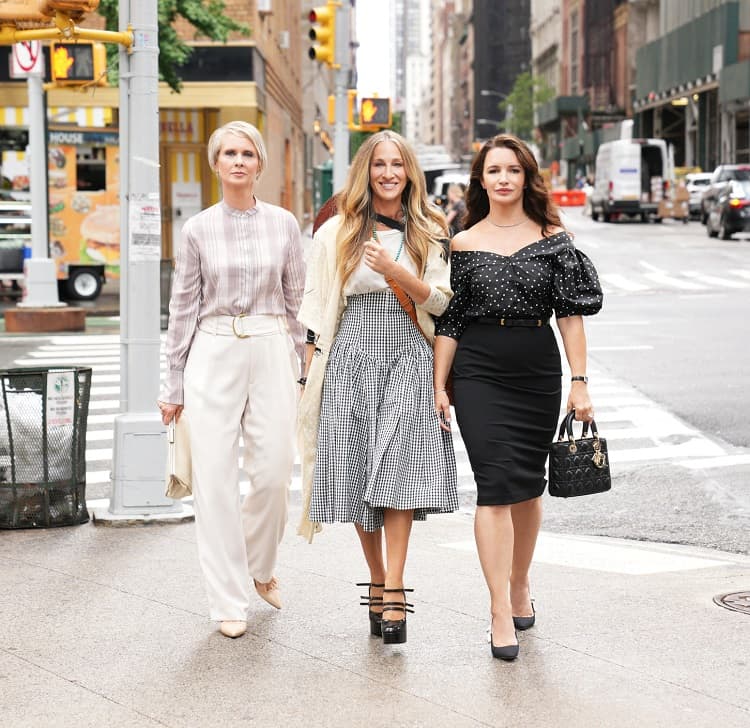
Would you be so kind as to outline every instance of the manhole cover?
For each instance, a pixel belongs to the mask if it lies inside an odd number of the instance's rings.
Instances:
[[[730,593],[714,597],[713,601],[718,605],[727,609],[747,614],[750,614],[750,591],[744,591],[742,592]]]

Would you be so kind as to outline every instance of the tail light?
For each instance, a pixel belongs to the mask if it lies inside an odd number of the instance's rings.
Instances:
[[[614,196],[614,185],[613,181],[610,180],[608,186],[608,196],[610,201],[612,201]]]
[[[741,208],[750,205],[750,200],[734,198],[730,198],[728,203],[730,207],[735,208]]]
[[[669,193],[670,185],[669,180],[664,179],[663,184],[663,195],[666,199],[669,195]]]

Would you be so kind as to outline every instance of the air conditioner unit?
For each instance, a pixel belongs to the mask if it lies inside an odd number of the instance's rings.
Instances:
[[[257,0],[257,10],[260,15],[265,15],[272,14],[272,0]]]

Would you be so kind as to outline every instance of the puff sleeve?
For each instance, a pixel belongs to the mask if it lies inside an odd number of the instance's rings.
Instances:
[[[553,290],[553,308],[558,318],[577,315],[593,315],[600,311],[603,301],[603,295],[597,272],[589,258],[583,253],[575,248],[572,243],[560,251],[555,258],[552,286]]]
[[[454,254],[451,258],[451,272],[450,279],[453,296],[444,313],[436,322],[436,336],[445,336],[459,340],[468,323],[466,315],[471,299],[470,282],[470,267],[464,263],[461,256]]]

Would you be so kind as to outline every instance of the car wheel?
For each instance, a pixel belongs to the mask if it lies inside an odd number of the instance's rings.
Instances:
[[[719,234],[720,239],[725,240],[730,240],[732,235],[732,231],[727,228],[723,217],[720,221],[719,230],[718,234]]]
[[[88,270],[76,270],[69,277],[66,284],[66,290],[68,298],[75,300],[93,300],[97,298],[101,291],[102,285],[101,277]]]
[[[607,223],[611,222],[612,218],[612,215],[608,212],[603,212],[602,217],[603,221]]]

